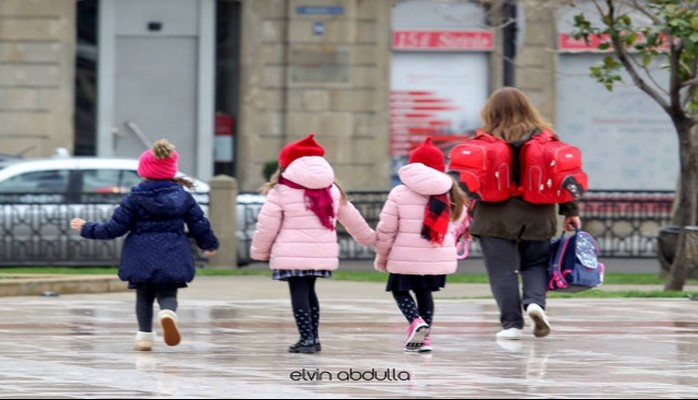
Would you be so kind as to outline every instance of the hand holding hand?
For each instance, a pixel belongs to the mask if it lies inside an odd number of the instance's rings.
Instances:
[[[73,218],[70,222],[70,226],[71,228],[79,233],[81,232],[84,225],[85,225],[86,221],[80,218]]]
[[[384,257],[377,255],[374,261],[374,269],[381,272],[386,272],[387,268],[387,261]]]

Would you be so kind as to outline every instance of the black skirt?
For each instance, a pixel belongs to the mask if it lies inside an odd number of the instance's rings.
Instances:
[[[414,275],[396,274],[390,273],[386,287],[386,291],[438,291],[446,285],[446,275]]]

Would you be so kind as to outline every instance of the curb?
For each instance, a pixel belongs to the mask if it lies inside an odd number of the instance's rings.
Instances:
[[[0,274],[0,297],[21,296],[54,296],[62,294],[91,293],[122,292],[127,290],[127,283],[114,276],[94,275],[74,276],[76,275],[47,275],[25,274]]]

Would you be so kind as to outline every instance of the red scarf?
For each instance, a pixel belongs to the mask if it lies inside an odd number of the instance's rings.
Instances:
[[[310,189],[296,183],[280,176],[278,182],[280,184],[296,189],[304,189],[304,196],[309,202],[306,208],[312,211],[320,220],[321,224],[330,230],[334,230],[335,228],[333,221],[335,216],[334,209],[334,203],[331,194],[331,185],[325,188],[319,189]]]
[[[450,220],[450,207],[448,193],[438,195],[430,196],[425,209],[423,224],[421,232],[421,237],[434,243],[442,244],[449,228]]]

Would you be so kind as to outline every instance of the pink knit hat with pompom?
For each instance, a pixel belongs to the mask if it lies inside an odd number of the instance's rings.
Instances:
[[[153,145],[152,148],[145,151],[139,157],[138,173],[141,177],[149,179],[157,179],[162,180],[174,178],[178,170],[178,154],[175,150],[175,146],[165,139],[157,140]]]

